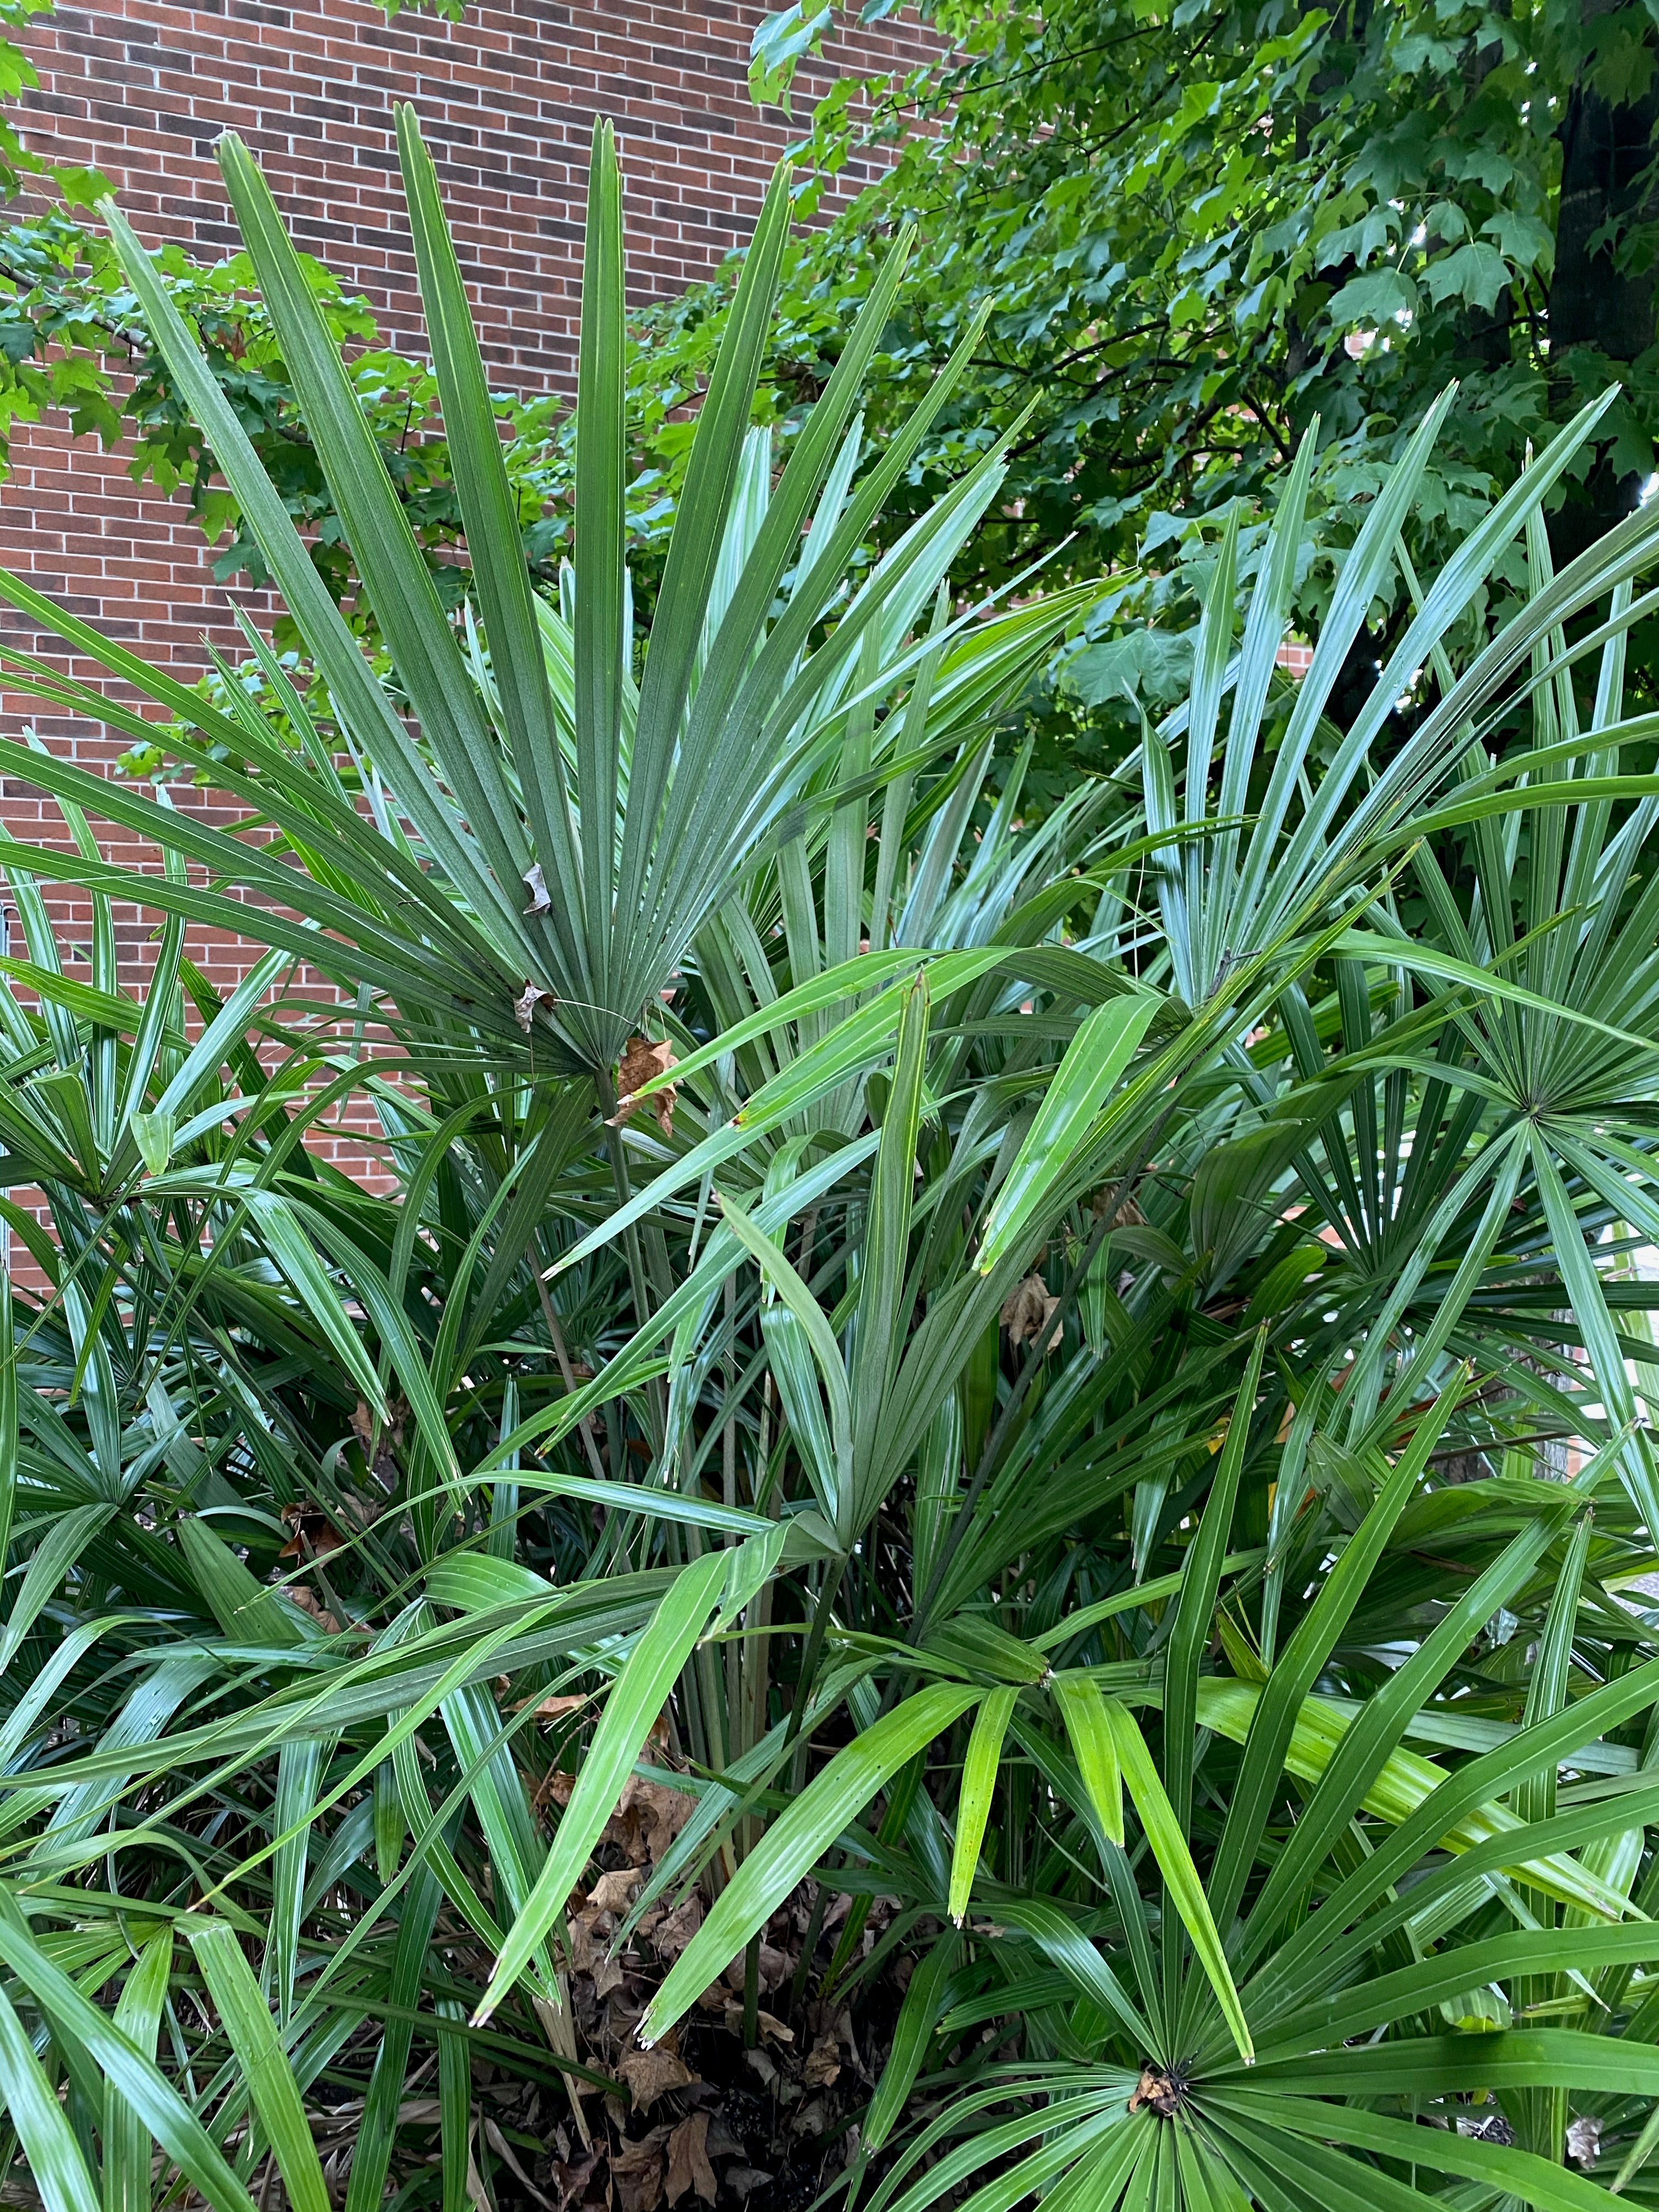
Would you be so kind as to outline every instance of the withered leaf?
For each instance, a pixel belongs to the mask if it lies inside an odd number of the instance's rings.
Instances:
[[[619,2062],[617,2070],[627,2082],[635,2111],[647,2112],[662,2096],[673,2090],[690,2086],[697,2078],[666,2041],[650,2049],[629,2051]]]
[[[537,1717],[543,1718],[556,1718],[580,1710],[592,1702],[591,1693],[549,1694],[537,1700],[527,1698],[518,1702],[512,1709],[516,1711],[524,1710],[526,1705],[535,1702]]]
[[[1565,2136],[1565,2154],[1586,2173],[1598,2164],[1603,2123],[1600,2116],[1589,2114],[1575,2118],[1567,2127]],[[671,2137],[671,2203],[672,2194],[673,2141]]]
[[[803,2078],[807,2085],[816,2087],[829,2087],[834,2083],[842,2070],[842,2055],[838,2042],[833,2033],[819,2036],[804,2062]]]
[[[293,1583],[287,1586],[284,1593],[290,1601],[313,1617],[328,1634],[338,1634],[343,1625],[335,1615],[307,1586],[299,1583]]]
[[[1049,1293],[1041,1273],[1033,1273],[1017,1285],[1002,1307],[1000,1319],[1012,1348],[1045,1331],[1060,1305],[1059,1297]],[[1055,1325],[1042,1348],[1046,1352],[1057,1349],[1063,1336],[1063,1325]]]
[[[611,2154],[610,2164],[611,2178],[616,2185],[618,2212],[654,2212],[662,2201],[665,2179],[665,2145],[671,2130],[666,2125],[653,2129],[647,2136]]]
[[[636,1096],[643,1086],[678,1064],[667,1040],[654,1043],[638,1034],[630,1036],[617,1071],[618,1107],[610,1123],[618,1127],[642,1106],[651,1106],[664,1137],[672,1137],[678,1085],[668,1083],[646,1100]]]
[[[526,1035],[531,1032],[538,1007],[551,1008],[558,1003],[553,994],[538,986],[530,979],[526,979],[522,991],[514,1002],[514,1015],[520,1030]]]
[[[649,1925],[649,1936],[659,1962],[665,1966],[672,1963],[685,1949],[702,1923],[703,1909],[701,1896],[694,1890],[681,1904]]]
[[[612,1915],[624,1912],[639,1887],[641,1877],[637,1869],[629,1867],[602,1874],[588,1895],[588,1905],[598,1911]]]
[[[611,1915],[589,1907],[568,1921],[567,1929],[573,1972],[591,1979],[595,2001],[602,2000],[623,1985],[627,1976],[621,1960],[611,1954],[611,1943],[613,1924]]]
[[[669,2138],[665,2193],[668,2203],[673,2206],[692,2189],[704,2204],[714,2204],[717,2191],[716,2178],[706,2152],[710,2116],[705,2112],[696,2112],[676,2126]]]
[[[294,1537],[279,1551],[278,1558],[291,1559],[324,1558],[343,1547],[348,1540],[321,1510],[303,1503],[284,1506],[280,1516],[295,1531]]]

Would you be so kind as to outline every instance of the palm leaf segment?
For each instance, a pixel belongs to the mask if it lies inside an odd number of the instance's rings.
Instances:
[[[225,180],[409,717],[400,711],[335,605],[156,270],[112,204],[106,209],[119,254],[179,392],[202,427],[323,681],[332,727],[318,728],[260,639],[250,638],[287,713],[292,742],[242,700],[222,715],[10,579],[0,589],[113,675],[169,710],[181,759],[219,756],[214,775],[273,829],[308,872],[304,916],[283,915],[294,880],[280,849],[213,832],[44,757],[30,764],[38,781],[152,836],[257,901],[263,930],[348,987],[380,994],[410,1033],[482,1040],[520,1060],[532,1029],[542,1064],[607,1072],[712,909],[798,804],[833,780],[849,725],[929,671],[928,711],[909,741],[934,750],[973,725],[1037,664],[1078,608],[1073,595],[988,623],[968,613],[930,639],[918,619],[1003,477],[1000,441],[859,581],[853,558],[957,379],[970,332],[914,415],[862,474],[859,386],[902,281],[910,241],[897,240],[774,486],[767,441],[749,428],[788,224],[788,170],[773,179],[702,403],[649,641],[635,684],[624,532],[623,251],[618,171],[610,125],[596,129],[590,176],[579,383],[574,556],[556,608],[532,591],[480,350],[429,158],[406,109],[398,135],[428,331],[471,561],[477,613],[463,641],[449,622],[263,176],[234,136],[219,148]],[[122,728],[142,725],[120,702],[21,662],[19,681]],[[217,890],[155,885],[155,903],[234,928],[235,900]]]

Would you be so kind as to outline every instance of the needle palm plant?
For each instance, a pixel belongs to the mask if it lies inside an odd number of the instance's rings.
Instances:
[[[858,551],[963,357],[889,447],[865,453],[856,386],[903,272],[901,240],[782,469],[748,423],[788,209],[785,178],[769,198],[702,411],[660,595],[636,652],[622,534],[620,204],[609,133],[596,137],[586,257],[574,562],[556,606],[525,575],[476,341],[427,157],[407,117],[399,147],[471,568],[459,623],[443,615],[260,176],[233,141],[225,176],[389,659],[378,669],[337,614],[148,259],[111,211],[135,291],[283,591],[318,676],[305,696],[250,627],[264,688],[217,709],[8,579],[0,588],[114,679],[108,690],[11,657],[6,678],[101,720],[165,741],[248,812],[237,831],[21,748],[16,766],[64,805],[70,849],[3,848],[28,945],[6,969],[0,1109],[14,1227],[35,1268],[7,1305],[0,1487],[9,1572],[0,1644],[0,2148],[51,2212],[116,2204],[502,2206],[745,2194],[765,2159],[778,2201],[1283,2212],[1649,2201],[1659,2110],[1659,1644],[1648,1403],[1656,1088],[1653,715],[1626,711],[1623,653],[1659,530],[1645,509],[1557,575],[1542,514],[1599,408],[1542,453],[1424,587],[1409,554],[1437,411],[1370,503],[1304,677],[1280,668],[1312,447],[1291,467],[1239,619],[1240,534],[1219,549],[1188,699],[1108,781],[1026,822],[1018,754],[987,795],[999,713],[1063,638],[1086,594],[957,611],[950,562],[1000,482],[994,446],[867,574]],[[813,2125],[738,2091],[744,2047],[823,2027],[858,1993],[868,2080]],[[1350,727],[1327,713],[1383,578],[1402,568],[1417,615]],[[307,1130],[350,1091],[370,1101],[396,1173],[387,1197],[311,1158]],[[272,954],[221,1007],[182,957],[190,921],[264,933]],[[302,959],[347,994],[343,1029],[297,1034],[267,994]],[[93,975],[69,976],[40,883],[91,888]],[[145,990],[118,988],[110,899],[165,917]],[[89,813],[150,835],[165,865],[137,877],[98,858]],[[618,1810],[642,1789],[676,1809],[626,1869],[616,1864]],[[1486,592],[1517,544],[1528,584],[1501,620]],[[708,2099],[748,2130],[720,2148]]]

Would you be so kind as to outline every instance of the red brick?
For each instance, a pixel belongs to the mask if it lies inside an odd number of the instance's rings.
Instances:
[[[749,40],[766,0],[491,0],[456,23],[407,13],[391,24],[368,0],[305,0],[292,8],[233,0],[222,15],[152,0],[106,0],[95,9],[67,4],[23,34],[41,79],[20,117],[27,143],[43,155],[102,169],[143,237],[178,241],[201,260],[218,258],[235,239],[210,143],[227,126],[248,139],[300,239],[371,301],[389,342],[410,351],[424,346],[409,235],[395,179],[394,101],[413,103],[434,155],[494,376],[529,392],[568,388],[573,358],[587,146],[596,112],[616,117],[624,169],[632,299],[662,297],[709,273],[751,228],[772,167],[836,68],[866,73],[911,66],[929,50],[924,34],[906,21],[861,33],[801,72],[796,121],[751,111],[745,86]],[[204,638],[239,656],[232,596],[269,625],[270,601],[213,580],[212,557],[185,504],[130,480],[126,455],[71,439],[58,418],[14,426],[12,474],[0,486],[0,563],[189,682],[207,665]],[[13,738],[32,726],[55,750],[105,771],[130,743],[39,700],[0,696],[0,732]],[[0,835],[61,847],[70,843],[56,807],[9,772],[0,782]],[[192,928],[188,945],[222,992],[254,957],[244,941]],[[319,1149],[381,1185],[385,1170],[362,1140],[373,1119],[355,1109]],[[141,981],[156,917],[122,906],[117,933],[125,984]],[[9,608],[0,608],[0,638],[70,669],[70,659]],[[109,859],[153,867],[156,858],[126,830],[94,823]],[[83,892],[48,894],[72,938],[92,917]],[[228,825],[236,811],[191,791],[179,799],[204,818]],[[290,988],[326,1001],[328,990],[313,976]],[[859,167],[837,188],[845,194],[872,172]]]

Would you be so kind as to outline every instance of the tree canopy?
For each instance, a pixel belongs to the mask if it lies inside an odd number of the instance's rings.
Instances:
[[[1036,559],[1127,580],[1107,622],[1194,605],[1189,565],[1208,566],[1221,520],[1235,500],[1259,523],[1263,489],[1309,428],[1318,427],[1300,611],[1310,619],[1327,597],[1337,554],[1425,409],[1454,380],[1457,387],[1419,520],[1444,546],[1589,394],[1616,380],[1623,392],[1553,504],[1552,539],[1565,557],[1634,506],[1653,470],[1659,389],[1655,315],[1659,258],[1659,9],[1579,0],[1500,6],[1419,0],[1328,7],[1079,0],[1061,9],[940,1],[932,17],[951,46],[937,65],[875,91],[873,121],[846,80],[817,107],[802,150],[810,168],[835,168],[871,137],[894,144],[891,172],[804,249],[779,342],[780,368],[800,383],[821,379],[871,258],[896,221],[915,219],[926,239],[926,281],[889,337],[882,398],[903,402],[983,307],[990,318],[937,455],[1018,420],[1007,496],[979,533],[981,574],[991,583]],[[1075,669],[1073,694],[1090,704],[1125,684],[1172,696],[1182,657],[1130,635]],[[793,64],[831,24],[831,9],[799,5],[768,18],[756,40],[757,90],[787,97]],[[1652,645],[1636,653],[1644,684],[1654,680]]]

